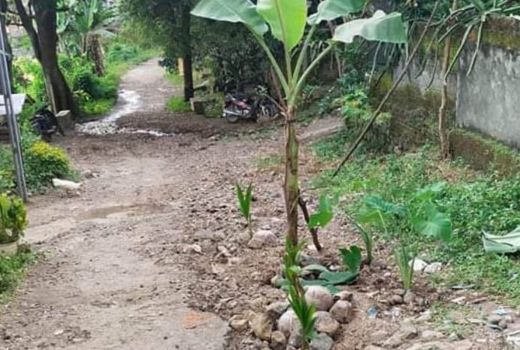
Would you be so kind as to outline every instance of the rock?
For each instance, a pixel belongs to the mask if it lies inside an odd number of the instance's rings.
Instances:
[[[437,331],[431,330],[423,330],[420,337],[426,340],[432,340],[436,339],[443,338],[443,333]]]
[[[287,339],[285,335],[280,331],[274,331],[271,336],[271,340],[270,345],[272,350],[285,350],[287,343]]]
[[[310,349],[313,350],[331,350],[334,344],[334,343],[333,339],[328,336],[324,334],[319,334],[311,341],[310,345]]]
[[[248,326],[248,321],[247,319],[243,319],[236,315],[231,318],[229,322],[230,327],[235,330],[240,332],[246,330]]]
[[[503,329],[504,329],[508,328],[508,322],[504,319],[502,319],[498,324],[499,327]]]
[[[382,348],[374,345],[370,345],[366,347],[365,346],[364,350],[386,350]]]
[[[396,332],[388,339],[383,344],[385,348],[395,348],[401,345],[408,340],[416,338],[418,334],[417,329],[412,325],[408,323],[403,323],[400,329]]]
[[[271,339],[272,329],[272,324],[267,314],[259,314],[254,317],[250,323],[251,328],[256,337],[260,339],[269,341]]]
[[[428,264],[425,261],[418,258],[414,259],[416,260],[411,260],[409,261],[409,265],[413,267],[414,272],[421,272],[425,269]],[[413,266],[412,264],[413,262]]]
[[[333,318],[337,321],[341,323],[348,323],[352,315],[352,305],[349,301],[339,300],[334,304],[330,310],[330,313]]]
[[[402,296],[395,294],[391,296],[389,300],[391,305],[398,305],[403,303],[404,301]]]
[[[505,317],[504,315],[504,320],[508,323],[510,324],[515,322],[513,321],[515,321],[513,316],[511,315],[506,315]]]
[[[296,315],[292,309],[290,309],[284,313],[281,317],[278,322],[278,330],[282,332],[288,338],[293,330],[293,329],[297,328],[299,324],[298,322],[299,322]]]
[[[248,244],[248,247],[252,249],[260,249],[260,248],[268,246],[273,247],[278,245],[278,240],[276,236],[272,231],[264,230],[260,230],[255,233],[251,239]]]
[[[252,238],[250,232],[248,231],[241,231],[236,237],[236,241],[240,243],[244,244],[248,243],[251,239]]]
[[[277,319],[288,309],[290,305],[288,301],[283,301],[279,302],[276,302],[269,305],[268,306],[266,311],[269,316],[272,320],[276,320]]]
[[[430,274],[434,274],[438,273],[442,270],[443,264],[439,262],[435,262],[428,265],[424,268],[424,273]]]
[[[351,302],[353,301],[353,293],[349,291],[342,291],[340,292],[335,294],[334,297],[335,300],[343,300]]]
[[[300,348],[302,346],[303,340],[303,336],[302,336],[300,327],[297,327],[293,329],[291,333],[288,341],[288,345],[296,348]]]
[[[276,275],[272,277],[270,281],[271,285],[276,288],[280,288],[282,284],[283,280],[283,278],[277,275]]]
[[[319,333],[324,333],[330,336],[334,336],[337,332],[339,330],[340,326],[339,322],[334,319],[331,314],[325,311],[317,311],[316,314],[316,322],[315,327],[316,331],[321,332]]]
[[[305,267],[311,265],[321,265],[321,263],[319,259],[306,254],[301,254],[300,259],[300,263],[302,267]]]
[[[498,315],[494,314],[493,314],[488,317],[488,321],[489,323],[494,325],[498,325],[502,319],[502,317]]]
[[[407,291],[403,298],[403,302],[406,304],[412,304],[414,302],[415,298],[415,294],[413,292],[409,291]]]
[[[427,310],[425,311],[415,319],[417,323],[418,322],[426,322],[430,321],[432,317],[432,313],[431,310]]]
[[[406,290],[404,289],[395,289],[391,291],[393,292],[391,293],[395,293],[394,294],[402,297],[406,294]]]
[[[320,286],[312,286],[307,289],[305,294],[305,298],[307,303],[315,305],[316,309],[319,311],[328,311],[332,306],[334,302],[334,298],[328,289],[324,287]]]

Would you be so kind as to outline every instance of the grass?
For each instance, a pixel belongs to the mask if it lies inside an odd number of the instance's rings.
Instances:
[[[167,108],[170,112],[177,113],[186,113],[191,112],[191,107],[189,102],[185,101],[183,97],[182,97],[175,96],[171,97],[167,103]]]
[[[498,177],[494,173],[476,172],[471,170],[461,162],[446,162],[437,160],[438,150],[433,146],[426,146],[414,152],[400,155],[377,155],[361,152],[348,164],[336,178],[331,178],[331,171],[326,171],[313,181],[314,186],[346,200],[342,201],[342,210],[346,210],[355,217],[359,214],[364,197],[370,194],[380,195],[384,200],[398,204],[405,204],[418,190],[437,182],[446,182],[445,188],[435,201],[436,205],[451,217],[454,230],[454,239],[449,245],[441,244],[412,232],[407,232],[418,244],[420,257],[427,260],[443,262],[450,267],[440,277],[440,282],[447,285],[464,284],[474,285],[476,289],[508,299],[515,304],[520,304],[520,261],[517,256],[504,256],[484,253],[481,237],[482,231],[498,234],[509,232],[520,225],[520,176],[505,178]],[[334,161],[344,150],[345,134],[339,134],[333,138],[320,142],[313,147],[317,158]],[[392,243],[403,234],[399,220],[395,217],[387,223],[390,234],[387,238],[380,234],[376,235],[376,243]]]
[[[0,304],[8,301],[15,289],[23,278],[24,278],[27,266],[35,261],[35,255],[27,249],[20,249],[18,253],[14,255],[0,255]]]

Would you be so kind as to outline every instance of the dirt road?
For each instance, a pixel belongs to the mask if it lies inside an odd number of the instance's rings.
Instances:
[[[100,137],[79,136],[60,141],[69,151],[78,169],[85,175],[84,188],[80,196],[70,197],[56,192],[32,199],[29,209],[31,225],[26,237],[44,256],[30,272],[26,281],[10,304],[4,307],[0,315],[0,349],[166,349],[223,350],[228,324],[213,314],[194,311],[186,306],[186,283],[193,283],[194,274],[182,262],[176,250],[185,234],[191,234],[189,212],[199,193],[200,183],[210,174],[215,163],[240,162],[249,157],[247,150],[230,144],[221,147],[212,141],[191,135],[161,138],[136,135],[113,135]],[[166,99],[173,91],[164,79],[162,71],[152,60],[124,76],[122,86],[139,94],[142,115],[160,113]]]

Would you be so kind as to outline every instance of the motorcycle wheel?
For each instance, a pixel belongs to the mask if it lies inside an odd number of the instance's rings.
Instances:
[[[237,123],[240,118],[238,115],[230,113],[227,113],[225,110],[224,112],[224,116],[228,122],[233,123]],[[239,112],[235,109],[237,108],[231,108],[229,109],[233,112]]]

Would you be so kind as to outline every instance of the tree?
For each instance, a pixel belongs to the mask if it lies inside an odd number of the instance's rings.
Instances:
[[[47,93],[50,102],[55,111],[64,110],[70,110],[74,116],[78,116],[77,106],[75,104],[72,92],[59,66],[57,48],[58,41],[57,28],[57,5],[55,0],[35,0],[25,4],[23,0],[14,0],[17,12],[31,42],[35,57],[41,64],[46,85]]]
[[[307,0],[259,0],[256,5],[248,0],[202,0],[192,12],[193,15],[211,19],[244,24],[252,33],[266,53],[277,76],[284,95],[285,137],[286,141],[285,154],[285,174],[284,189],[288,228],[287,236],[294,246],[298,244],[298,202],[300,197],[298,172],[299,164],[299,143],[295,123],[299,97],[309,75],[332,50],[337,42],[350,43],[358,36],[371,40],[394,43],[406,43],[407,38],[400,14],[396,13],[386,15],[379,10],[370,18],[359,19],[345,23],[337,27],[330,43],[308,66],[304,67],[305,58],[312,38],[321,23],[362,11],[364,0],[325,0],[319,6],[317,12],[308,16]],[[273,36],[283,44],[285,61],[281,66],[264,40],[264,36],[270,29]],[[310,26],[303,41],[307,23]]]
[[[67,10],[58,14],[58,21],[60,25],[59,35],[61,40],[71,42],[71,46],[75,47],[78,54],[87,56],[94,64],[95,71],[98,76],[103,76],[105,73],[103,48],[101,40],[103,36],[107,36],[114,35],[106,29],[107,26],[114,17],[114,12],[109,8],[100,0],[70,0],[63,3]]]
[[[187,101],[194,96],[193,75],[192,19],[190,13],[192,6],[191,0],[151,0],[147,1],[137,0],[121,0],[121,9],[133,19],[145,23],[147,27],[152,28],[152,35],[150,39],[154,40],[165,49],[166,55],[169,59],[173,59],[177,57],[181,57],[183,62],[184,80],[184,96]]]

